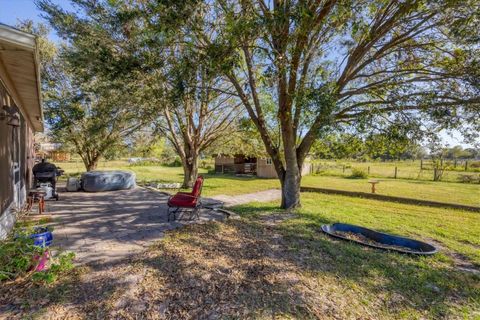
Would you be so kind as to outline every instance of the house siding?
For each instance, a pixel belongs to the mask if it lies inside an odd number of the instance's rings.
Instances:
[[[0,192],[0,213],[5,212],[10,206],[13,201],[14,192],[12,183],[13,177],[13,172],[9,169],[12,167],[11,158],[12,151],[13,146],[11,142],[14,129],[10,126],[8,126],[2,122],[0,125]],[[0,81],[0,109],[5,105],[10,105],[11,100],[3,84]]]
[[[33,131],[21,109],[16,106],[0,78],[0,109],[4,106],[12,107],[20,114],[20,127],[13,127],[6,124],[7,120],[0,121],[0,239],[5,238],[15,223],[15,216],[14,209],[20,207],[25,203],[27,190],[31,187],[31,172],[34,162],[34,142]]]

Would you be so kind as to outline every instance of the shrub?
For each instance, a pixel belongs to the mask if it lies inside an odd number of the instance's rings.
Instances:
[[[56,257],[52,259],[49,269],[45,271],[34,273],[31,279],[37,282],[52,283],[56,281],[59,275],[65,274],[74,268],[73,260],[75,255],[73,252],[61,253]]]
[[[13,280],[19,277],[31,277],[32,281],[37,281],[50,283],[55,281],[59,275],[65,273],[73,268],[73,259],[75,255],[72,253],[63,253],[50,259],[50,266],[48,270],[41,272],[31,272],[34,266],[34,257],[43,255],[47,249],[39,247],[34,245],[34,240],[29,237],[33,230],[33,226],[26,226],[18,227],[22,223],[18,223],[16,227],[5,241],[0,241],[0,281],[7,280]]]
[[[467,165],[471,168],[480,168],[480,161],[475,161],[477,162],[472,162]]]
[[[181,167],[182,165],[181,159],[179,157],[175,157],[175,159],[171,162],[167,164],[165,164],[169,167]]]
[[[200,163],[199,167],[204,169],[211,170],[213,169],[213,165],[211,161],[204,160],[203,159]]]
[[[353,167],[352,172],[348,177],[354,179],[364,179],[368,178],[368,175],[366,171],[358,168],[354,168]]]
[[[10,238],[0,243],[0,281],[5,280],[11,280],[24,275],[28,272],[32,265],[32,262],[35,255],[42,255],[45,250],[33,245],[33,239],[25,237],[20,237],[16,239]]]
[[[129,164],[129,166],[134,167],[152,166],[157,166],[161,165],[161,163],[158,159],[158,161],[150,160],[143,160],[135,162]]]
[[[480,183],[480,175],[459,175],[458,178],[459,182],[464,183]]]

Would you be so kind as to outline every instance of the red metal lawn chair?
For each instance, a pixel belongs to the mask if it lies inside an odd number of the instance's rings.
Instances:
[[[175,221],[177,212],[182,209],[190,209],[190,219],[199,218],[199,211],[201,204],[200,196],[201,194],[204,179],[202,176],[198,176],[191,192],[179,192],[174,195],[170,197],[167,203],[169,208],[168,209],[168,221],[172,220],[171,218],[173,214],[173,221]]]

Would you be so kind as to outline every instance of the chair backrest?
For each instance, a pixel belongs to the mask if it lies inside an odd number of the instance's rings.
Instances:
[[[193,187],[192,193],[191,194],[195,197],[196,197],[200,196],[202,188],[204,178],[202,176],[198,176],[195,183]]]

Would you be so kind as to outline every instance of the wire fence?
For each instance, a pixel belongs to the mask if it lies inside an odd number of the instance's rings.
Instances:
[[[424,161],[375,162],[333,161],[316,161],[312,163],[310,173],[315,174],[347,177],[352,175],[354,171],[362,170],[368,177],[377,178],[410,179],[413,180],[438,181],[442,181],[472,183],[480,183],[480,162],[459,162],[455,163],[446,161],[439,164],[434,163],[431,161],[422,160]]]

